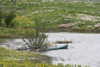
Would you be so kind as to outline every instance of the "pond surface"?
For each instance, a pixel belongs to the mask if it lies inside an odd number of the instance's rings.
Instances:
[[[67,64],[80,64],[84,66],[84,65],[88,65],[92,67],[100,67],[100,34],[95,34],[91,33],[93,34],[85,33],[73,33],[63,32],[60,32],[56,33],[46,33],[47,36],[48,34],[48,40],[50,43],[54,43],[54,42],[62,40],[62,41],[69,40],[73,42],[71,44],[70,42],[68,49],[59,50],[55,50],[43,52],[40,54],[44,54],[55,58],[52,62],[54,64],[60,63]],[[11,40],[7,40],[5,43],[1,44],[1,46],[12,49],[15,49],[26,45],[24,45],[25,43],[20,39],[9,39]],[[62,46],[64,44],[58,44]]]
[[[58,60],[53,60],[54,65],[55,64],[59,63],[70,64],[77,64],[88,65],[92,67],[100,67],[100,34],[92,34],[76,33],[70,33],[62,32],[64,33],[60,32],[62,33],[47,33],[48,37],[49,35],[48,39],[50,42],[54,42],[60,40],[70,40],[74,43],[69,44],[69,49],[61,50],[48,51],[42,54],[44,54],[52,57],[56,57],[57,59]]]
[[[64,1],[70,2],[77,1],[88,2],[100,2],[100,0],[63,0]],[[62,1],[62,0],[61,0],[61,1]]]

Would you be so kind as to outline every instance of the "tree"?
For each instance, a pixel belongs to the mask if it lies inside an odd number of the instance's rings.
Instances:
[[[25,31],[25,36],[24,34],[23,40],[28,46],[30,49],[31,50],[43,49],[47,48],[47,36],[43,33],[45,32],[41,32],[40,34],[40,24],[41,24],[44,26],[45,27],[43,24],[43,23],[40,23],[38,20],[40,19],[36,18],[35,19],[35,26],[36,24],[35,30],[31,30],[29,29]]]
[[[15,12],[10,12],[5,16],[5,20],[4,20],[7,27],[13,27],[11,26],[15,24],[11,22],[13,21],[12,20],[17,16],[13,13]]]
[[[0,26],[2,26],[2,19],[4,19],[5,23],[8,28],[9,26],[12,27],[14,25],[14,23],[12,23],[12,21],[16,17],[15,13],[16,13],[16,8],[14,7],[13,9],[12,7],[16,4],[16,0],[8,0],[8,1],[7,0],[0,0]],[[11,6],[13,2],[14,4],[13,6]],[[5,2],[4,1],[5,1]],[[9,1],[9,2],[8,2]],[[3,2],[4,2],[4,3]],[[3,3],[3,4],[2,3]]]
[[[2,16],[2,11],[0,9],[0,26],[2,26],[2,23],[1,22],[3,17]]]

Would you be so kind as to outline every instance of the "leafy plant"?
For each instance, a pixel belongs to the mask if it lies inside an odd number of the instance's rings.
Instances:
[[[30,29],[26,31],[25,30],[25,34],[23,40],[28,46],[31,50],[42,49],[46,48],[47,46],[47,39],[46,41],[47,36],[42,32],[40,34],[39,22],[37,18],[35,20],[35,24],[36,26],[34,31],[30,30]],[[44,28],[42,29],[45,29],[45,26],[43,24]]]
[[[25,36],[24,34],[23,40],[28,46],[30,49],[30,50],[41,49],[46,47],[47,45],[46,40],[47,36],[42,33],[41,35],[39,32],[30,30],[26,30],[28,31],[25,31]]]
[[[72,43],[72,41],[56,41],[56,43]]]
[[[5,20],[4,20],[7,27],[12,27],[16,24],[11,21],[16,17],[16,16],[14,12],[10,12],[5,16]]]
[[[2,26],[2,22],[3,14],[0,8],[0,26]]]

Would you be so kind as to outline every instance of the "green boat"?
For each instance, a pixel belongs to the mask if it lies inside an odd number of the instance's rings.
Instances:
[[[46,49],[41,50],[41,51],[45,51],[54,50],[66,49],[68,49],[68,45],[65,45],[60,47],[54,46],[56,47],[50,47],[49,49],[49,47]]]
[[[67,49],[68,47],[68,45],[64,45],[60,47],[59,47],[56,45],[48,47],[41,49],[37,50],[40,51],[45,51],[54,50]],[[24,50],[28,50],[28,48],[19,48],[16,50],[20,51]]]

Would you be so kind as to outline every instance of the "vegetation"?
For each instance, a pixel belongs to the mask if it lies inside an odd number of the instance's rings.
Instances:
[[[27,30],[27,32],[26,30],[23,38],[23,41],[27,44],[30,49],[31,50],[44,49],[47,47],[47,41],[46,40],[47,36],[46,35],[42,33],[40,35],[39,31],[35,31]]]
[[[44,67],[65,67],[63,66],[67,67],[71,67],[74,66],[83,67],[80,65],[72,65],[68,64],[64,65],[60,63],[57,65],[52,65],[51,62],[51,58],[47,56],[38,54],[38,53],[33,52],[29,52],[19,51],[21,52],[17,51],[13,50],[14,51],[1,47],[0,48],[0,67],[17,67],[15,66],[22,67],[37,67],[35,66]],[[85,66],[88,67],[90,66]]]
[[[1,9],[0,12],[0,26],[2,26],[2,23],[1,22],[3,17],[2,14],[3,16]]]
[[[45,31],[45,27],[44,23],[39,23],[39,20],[36,16],[35,21],[35,26],[36,24],[35,29],[34,31],[30,30],[26,30],[24,35],[23,40],[28,46],[30,49],[31,50],[44,49],[47,47],[47,39],[46,41],[47,37],[44,33],[43,30]],[[40,34],[40,29],[42,28],[42,32]],[[44,27],[41,27],[39,24],[40,24]]]
[[[61,31],[59,30],[64,31],[81,32],[100,32],[100,2],[87,2],[71,0],[50,0],[19,0],[21,1],[15,0],[1,0],[0,3],[0,38],[7,37],[5,38],[14,37],[20,36],[23,37],[23,40],[27,43],[30,48],[35,46],[35,49],[37,49],[41,48],[41,43],[43,48],[45,46],[47,46],[47,44],[45,41],[47,37],[43,34],[40,34],[40,30],[42,32],[44,32],[43,28],[48,31],[56,31],[54,30]],[[13,51],[3,48],[0,47],[0,67],[2,67],[6,65],[6,64],[8,65],[7,67],[19,66],[23,67],[27,66],[32,65],[31,67],[41,65],[43,66],[42,62],[43,63],[51,63],[51,61],[49,57],[32,52],[23,52]],[[56,65],[50,65],[44,64],[44,66],[49,67],[63,67],[62,64]],[[58,43],[66,43],[66,41],[58,41]],[[68,65],[65,67],[71,67],[74,65]],[[29,39],[28,40],[28,42],[25,41],[26,40],[25,38]],[[41,25],[45,23],[44,27]],[[78,65],[78,67],[83,67],[80,65]],[[45,56],[47,59],[44,58]],[[29,45],[30,43],[31,45],[31,46]],[[49,62],[47,61],[50,60]],[[39,64],[34,64],[37,63]],[[38,22],[38,26],[37,24]],[[46,25],[46,29],[45,28]],[[38,44],[38,48],[37,46]],[[41,56],[42,58],[40,58]],[[24,34],[24,37],[23,36]],[[21,63],[23,64],[20,64]]]
[[[72,43],[72,41],[56,41],[56,43]]]
[[[22,64],[13,63],[9,64],[11,63],[2,64],[1,62],[0,67],[17,67],[15,66],[22,67],[73,67],[77,66],[78,67],[83,67],[80,65],[73,65],[67,64],[65,65],[61,64],[55,65],[43,64],[36,64],[32,63]],[[86,66],[84,67],[88,67],[90,66]]]
[[[11,27],[15,26],[15,23],[11,21],[17,16],[13,13],[15,12],[11,12],[9,13],[5,16],[5,20],[4,20],[7,27]]]
[[[51,2],[49,1],[36,0],[32,1],[34,0],[17,1],[16,0],[16,5],[12,7],[11,6],[10,1],[6,1],[6,0],[0,4],[3,9],[0,10],[3,12],[9,11],[12,12],[9,10],[13,8],[15,12],[16,16],[13,20],[13,21],[18,24],[14,24],[13,28],[26,28],[24,29],[30,28],[34,28],[35,26],[35,19],[33,19],[37,16],[39,16],[38,20],[40,21],[38,22],[45,22],[46,24],[47,31],[57,31],[55,30],[61,31],[59,30],[64,31],[72,31],[76,32],[74,31],[81,32],[99,32],[100,28],[100,25],[98,24],[100,20],[100,15],[99,11],[100,7],[98,6],[100,6],[99,2],[86,2],[76,1],[70,2],[66,0],[64,1],[65,0],[61,0],[55,1],[55,0]],[[6,25],[3,20],[6,18],[4,18],[1,23],[2,23],[2,26],[6,26]],[[7,6],[10,5],[10,9],[7,9]],[[6,11],[4,10],[5,8],[6,10]],[[15,8],[16,6],[16,10]],[[37,8],[38,6],[38,10]]]
[[[0,48],[0,63],[18,63],[18,64],[22,63],[26,64],[24,63],[49,63],[47,64],[51,63],[51,58],[47,56],[38,54],[39,53],[34,52],[30,52],[18,51],[12,50],[14,51],[1,47]]]
[[[16,28],[18,29],[8,28],[4,27],[0,27],[0,36],[2,37],[6,37],[6,36],[10,37],[15,36],[15,37],[20,36],[22,36],[25,32],[26,29]],[[35,29],[31,29],[29,30],[33,30]]]

